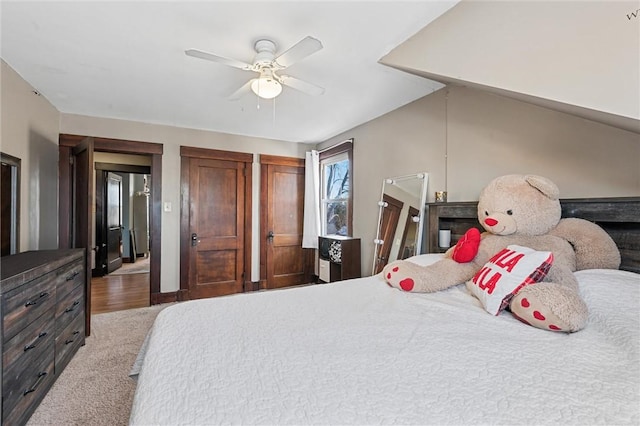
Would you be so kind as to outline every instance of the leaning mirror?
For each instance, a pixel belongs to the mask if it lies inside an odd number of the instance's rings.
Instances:
[[[383,180],[381,195],[378,204],[378,227],[376,233],[372,274],[378,274],[388,262],[399,259],[405,259],[416,254],[421,254],[424,224],[424,208],[426,201],[428,178],[428,173],[417,173],[417,174],[387,178]]]

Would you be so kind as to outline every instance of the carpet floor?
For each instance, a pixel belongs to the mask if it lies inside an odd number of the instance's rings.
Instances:
[[[81,347],[57,380],[27,424],[31,426],[44,425],[62,425],[111,426],[128,424],[136,383],[128,375],[145,337],[159,311],[172,304],[163,304],[144,308],[92,315],[92,334],[86,340],[85,346]]]

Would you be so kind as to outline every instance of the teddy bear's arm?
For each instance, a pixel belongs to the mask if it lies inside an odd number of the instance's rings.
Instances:
[[[449,258],[444,258],[433,264],[426,266],[422,266],[406,261],[396,261],[389,264],[383,269],[383,275],[388,284],[392,286],[406,291],[417,292],[434,292],[446,289],[455,285],[463,283],[471,278],[478,271],[479,267],[475,262],[461,264]]]
[[[593,269],[618,269],[621,261],[620,257],[620,253],[613,239],[599,226],[587,220],[575,218],[566,218],[561,220],[555,228],[549,233],[566,240],[572,245],[576,255],[576,270]]]

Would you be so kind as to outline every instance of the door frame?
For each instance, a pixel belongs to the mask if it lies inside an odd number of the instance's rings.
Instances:
[[[243,292],[254,290],[251,280],[251,268],[252,258],[251,254],[252,228],[252,172],[253,154],[194,147],[180,146],[181,163],[180,178],[181,205],[180,212],[180,289],[177,295],[177,301],[189,300],[189,274],[190,270],[189,257],[191,248],[190,217],[190,198],[189,194],[190,180],[190,159],[194,158],[241,162],[246,163],[245,172],[245,182],[244,237],[244,271]]]
[[[3,195],[9,195],[9,210],[8,208],[9,217],[1,217],[5,228],[8,223],[9,254],[15,254],[20,252],[20,193],[21,159],[2,152],[0,155],[0,161],[8,167],[11,175],[8,182],[2,178],[3,191],[8,189],[9,194],[3,193]],[[6,212],[3,207],[3,214]],[[7,231],[7,228],[2,229]]]
[[[151,242],[150,257],[150,304],[154,304],[175,301],[174,295],[164,295],[160,292],[161,272],[160,268],[161,256],[162,174],[162,166],[163,144],[147,142],[115,139],[99,137],[91,137],[94,141],[94,152],[103,152],[151,156],[151,175],[153,180],[151,188],[150,219],[150,238]],[[59,141],[59,238],[59,248],[69,248],[74,247],[71,240],[73,225],[72,221],[73,203],[72,173],[71,161],[73,148],[88,136],[69,134],[59,134]],[[86,273],[90,275],[90,270]]]

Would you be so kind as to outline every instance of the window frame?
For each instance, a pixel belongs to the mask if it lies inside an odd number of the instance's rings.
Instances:
[[[353,236],[353,181],[353,138],[345,141],[331,148],[319,152],[320,173],[322,181],[320,187],[320,194],[321,228],[320,232],[321,236],[327,236],[326,231],[326,220],[325,203],[326,197],[324,185],[324,166],[337,157],[346,155],[349,164],[348,169],[349,194],[346,200],[347,208],[347,236]]]

